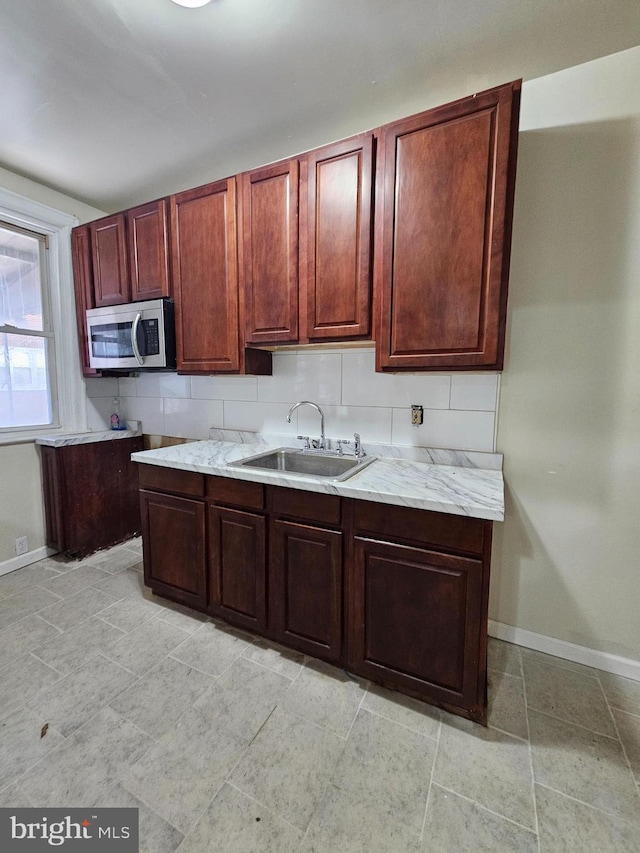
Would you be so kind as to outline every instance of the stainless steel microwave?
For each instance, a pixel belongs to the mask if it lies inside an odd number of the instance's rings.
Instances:
[[[92,368],[136,371],[150,369],[176,369],[174,305],[170,299],[159,299],[90,309],[86,311],[87,336],[89,352],[89,363]]]

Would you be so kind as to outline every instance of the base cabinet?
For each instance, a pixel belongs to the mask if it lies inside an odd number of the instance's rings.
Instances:
[[[319,658],[330,661],[364,677],[486,724],[486,659],[488,591],[492,522],[483,520],[374,503],[162,468],[141,464],[145,581],[155,592]]]

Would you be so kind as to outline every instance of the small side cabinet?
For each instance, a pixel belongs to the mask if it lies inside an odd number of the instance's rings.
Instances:
[[[56,447],[41,445],[41,452],[47,545],[71,556],[79,558],[139,534],[141,525],[137,491],[138,485],[136,464],[130,461],[131,453],[143,450],[143,439],[138,437]]]

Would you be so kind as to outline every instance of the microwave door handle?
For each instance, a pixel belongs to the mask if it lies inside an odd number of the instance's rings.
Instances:
[[[144,360],[140,352],[137,341],[137,331],[142,315],[139,311],[136,315],[131,327],[131,342],[133,351],[137,361],[140,365],[144,365]]]

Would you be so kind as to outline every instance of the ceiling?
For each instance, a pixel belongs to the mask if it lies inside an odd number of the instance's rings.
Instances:
[[[109,212],[254,167],[518,77],[529,79],[640,44],[640,2],[633,0],[216,0],[199,9],[185,9],[165,0],[0,0],[0,165]]]

